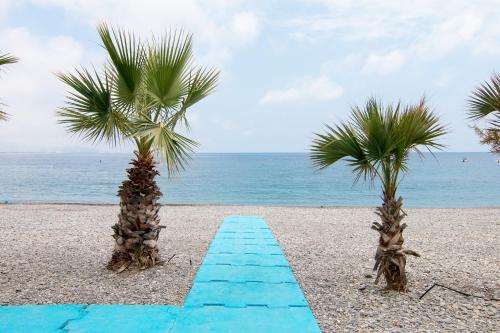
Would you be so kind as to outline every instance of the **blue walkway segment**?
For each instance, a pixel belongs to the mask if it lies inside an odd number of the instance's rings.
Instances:
[[[235,217],[226,218],[212,242],[202,265],[197,274],[192,288],[185,301],[184,308],[177,319],[173,329],[173,333],[190,332],[287,333],[312,333],[321,332],[304,296],[282,251],[269,228],[262,217]]]
[[[212,306],[211,307],[193,308],[186,308],[182,313],[177,320],[173,331],[176,333],[186,332],[209,333],[224,333],[228,332],[239,333],[310,333],[321,332],[318,327],[316,321],[309,308],[300,307],[298,308],[288,308],[270,309],[263,307],[231,308]]]
[[[65,327],[70,320],[75,320],[85,315],[84,309],[86,305],[71,304],[55,305],[34,305],[0,306],[0,333],[63,333],[62,329]]]
[[[289,266],[288,262],[284,256],[280,254],[278,255],[270,254],[272,255],[250,254],[248,253],[244,255],[239,254],[235,253],[213,253],[205,258],[204,263],[206,265],[247,265],[270,266],[282,266],[287,267]]]
[[[228,282],[212,282],[208,283],[197,283],[190,292],[186,300],[185,307],[200,307],[214,305],[218,305],[228,307],[237,307],[241,308],[253,306],[264,306],[268,308],[307,307],[307,302],[298,284],[294,283],[273,283],[251,282],[238,283]]]
[[[130,332],[159,333],[169,333],[180,310],[179,307],[171,306],[149,305],[90,305],[85,309],[86,315],[76,320],[70,320],[64,328],[63,332],[72,333],[126,333]]]
[[[255,265],[235,266],[230,264],[228,265],[203,265],[201,266],[195,279],[195,283],[200,282],[222,281],[235,282],[255,282],[278,283],[297,283],[290,268],[289,267],[275,266],[261,266]]]
[[[206,256],[195,278],[194,283],[182,307],[155,305],[89,305],[79,304],[0,306],[0,333],[212,333],[321,333],[320,329],[301,289],[295,278],[287,260],[269,228],[262,217],[242,216],[233,216],[225,219],[211,243]]]

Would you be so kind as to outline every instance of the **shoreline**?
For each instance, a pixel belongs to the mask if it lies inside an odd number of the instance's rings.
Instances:
[[[255,204],[221,204],[211,203],[207,204],[199,203],[165,203],[167,204],[160,203],[161,206],[170,207],[231,207],[262,208],[260,207],[269,208],[284,208],[317,209],[374,209],[378,206],[334,206],[324,205],[326,206],[316,205],[312,206],[306,205],[277,205]],[[119,206],[119,203],[112,204],[110,203],[88,203],[66,202],[25,202],[1,203],[0,201],[0,207],[7,206],[20,206],[24,205],[29,206],[85,206],[110,207]],[[463,209],[467,210],[480,209],[500,209],[500,205],[496,206],[464,207],[416,207],[403,205],[403,209],[420,210],[425,210],[434,209],[438,210]]]

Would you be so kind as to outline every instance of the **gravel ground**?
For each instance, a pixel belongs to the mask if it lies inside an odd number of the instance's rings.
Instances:
[[[117,275],[104,268],[112,250],[111,226],[116,220],[117,206],[53,205],[7,205],[0,208],[0,304],[53,303],[138,303],[182,305],[209,244],[224,216],[229,215],[263,215],[283,248],[324,332],[427,332],[442,331],[497,332],[500,326],[500,302],[465,296],[436,286],[422,300],[418,299],[432,283],[439,283],[465,292],[490,298],[500,298],[500,250],[500,208],[480,209],[407,209],[406,246],[420,253],[422,258],[409,258],[407,268],[411,291],[405,294],[384,291],[383,285],[375,286],[371,277],[377,234],[368,227],[376,217],[369,208],[297,208],[214,206],[168,206],[161,209],[162,224],[168,227],[161,232],[160,247],[164,260],[174,256],[169,263],[146,271],[130,271]]]

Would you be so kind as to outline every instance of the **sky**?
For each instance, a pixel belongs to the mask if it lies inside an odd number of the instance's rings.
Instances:
[[[145,38],[178,28],[193,33],[196,63],[219,68],[222,74],[217,91],[190,109],[188,117],[191,125],[188,135],[200,143],[200,152],[307,152],[315,132],[322,132],[325,124],[333,125],[348,118],[351,106],[363,104],[370,96],[376,96],[388,104],[394,102],[415,103],[424,95],[451,132],[443,139],[448,151],[487,151],[489,147],[481,146],[466,117],[466,101],[472,90],[500,69],[500,0],[452,0],[444,2],[432,0],[405,1],[373,0],[180,0],[0,0],[0,53],[8,52],[20,58],[20,62],[3,71],[0,78],[0,98],[11,116],[8,122],[0,122],[0,152],[126,152],[132,149],[127,143],[113,148],[104,143],[93,144],[68,133],[57,123],[56,110],[63,105],[67,89],[53,74],[91,66],[99,68],[107,61],[96,31],[96,24],[103,22],[133,31]]]

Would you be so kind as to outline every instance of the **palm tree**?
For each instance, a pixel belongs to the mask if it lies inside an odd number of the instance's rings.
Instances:
[[[476,125],[474,128],[479,136],[482,144],[486,144],[491,146],[491,151],[500,155],[500,74],[495,72],[490,79],[491,82],[485,82],[473,92],[468,101],[469,105],[468,115],[470,120],[477,120],[486,119],[489,127],[482,129]]]
[[[18,58],[12,56],[6,53],[4,54],[0,54],[0,67],[1,67],[8,64],[12,64],[18,62]],[[8,114],[3,111],[0,109],[0,120],[7,120]],[[4,104],[0,103],[0,107]]]
[[[379,232],[380,236],[375,258],[376,263],[373,270],[377,270],[376,284],[384,274],[388,289],[403,291],[407,291],[407,282],[405,268],[407,255],[420,256],[415,252],[403,248],[403,230],[407,227],[406,223],[400,223],[406,214],[402,209],[403,197],[396,198],[401,174],[408,171],[409,152],[414,151],[421,155],[420,147],[441,149],[443,146],[436,140],[447,132],[439,123],[438,117],[429,110],[423,98],[418,104],[404,106],[399,103],[395,106],[391,105],[384,107],[381,102],[371,97],[363,108],[353,106],[351,120],[332,128],[328,126],[325,134],[316,134],[311,149],[311,157],[315,167],[322,169],[334,164],[341,159],[345,159],[356,175],[355,182],[362,177],[372,184],[377,178],[381,183],[383,204],[375,210],[382,223],[374,222],[371,228]]]
[[[108,268],[119,273],[134,263],[141,269],[153,266],[160,260],[157,242],[161,228],[158,214],[160,206],[158,202],[161,194],[154,178],[159,174],[155,167],[154,153],[166,162],[169,175],[181,170],[197,143],[176,131],[179,125],[189,126],[186,116],[187,109],[213,92],[218,80],[218,70],[193,66],[192,51],[192,37],[181,32],[173,32],[159,38],[143,41],[131,33],[120,30],[109,29],[106,24],[100,24],[97,29],[109,59],[101,71],[82,69],[73,74],[58,74],[58,77],[72,89],[67,96],[65,106],[58,111],[60,123],[66,125],[68,131],[79,134],[85,139],[97,142],[104,140],[113,145],[123,141],[131,141],[135,146],[135,159],[131,162],[132,167],[127,170],[128,177],[119,188],[120,210],[117,223],[113,226],[115,245]]]

